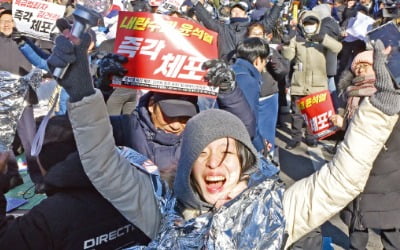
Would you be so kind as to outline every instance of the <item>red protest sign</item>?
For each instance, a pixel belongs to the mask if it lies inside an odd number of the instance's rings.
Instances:
[[[120,12],[119,15],[117,35],[115,42],[115,47],[114,52],[128,57],[129,61],[124,65],[128,70],[127,74],[122,78],[114,79],[112,86],[117,87],[148,89],[154,91],[195,95],[217,96],[218,90],[216,87],[208,86],[203,77],[206,72],[201,67],[202,63],[209,59],[217,58],[217,34],[190,20],[163,15],[140,12]]]
[[[323,90],[325,91],[318,92],[299,99],[296,103],[297,106],[301,112],[307,124],[307,128],[315,135],[320,139],[324,138],[335,133],[339,129],[331,123],[329,119],[335,112],[332,102],[330,94],[328,90]]]

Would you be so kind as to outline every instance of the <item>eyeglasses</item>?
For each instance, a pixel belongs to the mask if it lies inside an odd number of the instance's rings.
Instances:
[[[3,24],[1,25],[6,24],[12,24],[13,22],[13,20],[0,20],[0,24]]]

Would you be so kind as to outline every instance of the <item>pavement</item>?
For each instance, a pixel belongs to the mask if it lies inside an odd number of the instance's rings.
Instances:
[[[310,175],[322,167],[322,165],[331,160],[333,156],[331,152],[336,142],[335,138],[330,137],[329,139],[319,141],[317,147],[314,148],[308,147],[303,141],[300,146],[292,150],[285,149],[286,144],[290,141],[290,114],[286,114],[282,116],[283,126],[277,128],[276,141],[278,148],[279,157],[281,172],[280,174],[283,181],[289,186],[295,181]],[[324,237],[332,237],[332,247],[336,250],[349,248],[348,231],[347,227],[341,220],[338,215],[336,215],[323,225],[322,226],[322,233]],[[383,248],[378,235],[374,232],[370,232],[369,242],[367,248],[369,250],[374,250],[383,249]]]

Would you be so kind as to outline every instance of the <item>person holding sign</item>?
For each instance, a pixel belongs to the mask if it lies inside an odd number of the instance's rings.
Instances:
[[[324,165],[318,172],[293,184],[283,194],[283,188],[277,177],[277,169],[266,160],[258,155],[243,123],[235,116],[225,111],[213,109],[201,112],[189,119],[183,132],[182,153],[178,163],[177,174],[172,193],[161,183],[156,170],[151,171],[134,167],[129,163],[137,158],[133,157],[125,158],[116,147],[104,101],[99,91],[94,89],[91,80],[86,56],[87,36],[84,36],[81,44],[72,48],[76,60],[70,61],[69,71],[59,82],[70,94],[69,114],[83,167],[87,175],[98,190],[108,200],[129,220],[153,240],[149,246],[153,248],[185,249],[189,248],[266,249],[279,249],[285,245],[284,239],[285,231],[288,235],[286,245],[287,247],[314,228],[320,225],[334,215],[362,190],[368,177],[372,164],[398,120],[400,93],[396,91],[390,78],[378,75],[378,93],[363,102],[352,121],[344,142],[331,162]],[[65,48],[65,41],[57,39],[53,57],[64,57],[71,48]],[[388,114],[382,104],[394,112]]]
[[[142,96],[134,112],[128,115],[111,116],[111,122],[113,129],[113,134],[117,145],[130,147],[146,156],[160,167],[162,173],[166,176],[172,176],[175,171],[178,160],[181,154],[181,146],[182,134],[189,118],[198,113],[197,97],[184,95],[150,92]],[[210,85],[219,86],[219,93],[217,97],[217,101],[219,108],[226,110],[238,116],[245,124],[247,129],[251,136],[254,136],[256,124],[255,118],[240,88],[236,86],[234,74],[224,62],[218,60],[214,60],[206,64],[206,69],[211,68],[206,76]],[[115,55],[107,56],[99,62],[101,75],[97,81],[100,88],[110,85],[110,75],[123,75],[127,71],[123,66],[121,62],[126,62],[123,56]],[[49,63],[53,62],[50,58]],[[220,82],[221,78],[225,81]]]
[[[341,43],[327,34],[320,34],[321,21],[317,14],[313,11],[305,11],[302,15],[299,23],[301,32],[290,39],[285,39],[282,54],[287,60],[293,60],[294,68],[292,77],[290,90],[293,113],[292,116],[292,140],[286,145],[286,149],[290,150],[299,146],[302,140],[302,129],[304,121],[300,111],[296,105],[296,101],[305,96],[328,89],[328,82],[326,64],[326,53],[329,51],[333,53],[339,53],[342,47]],[[305,141],[308,146],[313,147],[317,147],[317,141],[310,131],[306,130],[305,135]]]

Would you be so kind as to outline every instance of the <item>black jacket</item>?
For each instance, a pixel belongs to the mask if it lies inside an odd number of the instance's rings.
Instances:
[[[198,19],[202,22],[205,27],[218,33],[218,46],[219,58],[223,59],[227,61],[231,58],[238,43],[245,39],[247,31],[247,27],[251,24],[250,19],[246,22],[235,22],[228,24],[222,23],[219,21],[212,18],[212,17],[203,6],[201,3],[197,3],[194,8],[195,8],[195,13]],[[273,30],[276,22],[279,17],[282,6],[275,5],[269,12],[261,21],[267,30]]]
[[[33,208],[26,214],[17,218],[5,218],[5,210],[1,211],[0,234],[0,249],[11,249],[16,250],[35,249],[39,250],[50,249],[116,249],[135,244],[146,244],[150,241],[144,234],[131,224],[106,200],[97,192],[85,174],[77,153],[73,153],[64,161],[53,166],[44,178],[47,192],[49,197]]]
[[[266,66],[267,70],[261,73],[263,79],[263,83],[261,87],[260,97],[265,97],[278,92],[279,90],[278,85],[281,84],[286,85],[286,81],[285,76],[289,73],[290,67],[290,62],[282,56],[279,52],[272,48],[270,48],[272,52],[271,56]]]
[[[387,146],[380,153],[374,163],[371,173],[364,190],[341,214],[341,218],[350,226],[350,229],[356,229],[361,230],[366,228],[385,229],[389,229],[400,228],[400,170],[399,166],[400,158],[400,121],[398,121],[389,138],[385,145]]]

